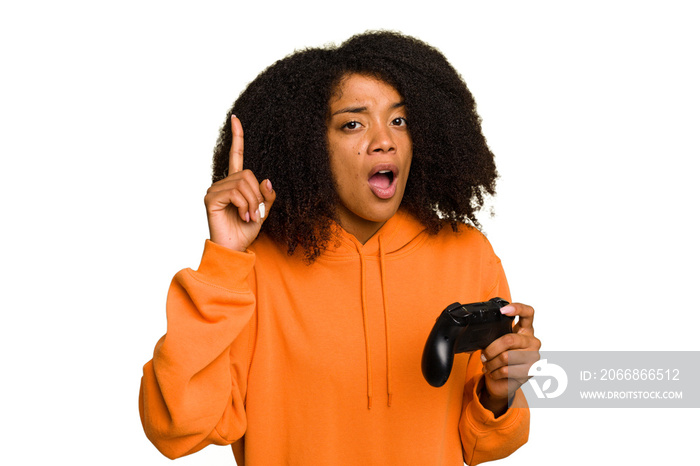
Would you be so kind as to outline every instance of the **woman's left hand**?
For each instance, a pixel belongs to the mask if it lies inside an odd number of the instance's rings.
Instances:
[[[513,329],[513,333],[504,335],[492,342],[487,348],[482,351],[482,361],[484,365],[486,394],[482,392],[482,401],[486,407],[495,412],[504,412],[508,405],[508,401],[512,398],[518,388],[529,379],[528,370],[539,358],[540,340],[535,337],[533,328],[534,310],[531,306],[519,303],[513,303],[501,308],[502,313],[511,316],[518,316],[518,320]]]

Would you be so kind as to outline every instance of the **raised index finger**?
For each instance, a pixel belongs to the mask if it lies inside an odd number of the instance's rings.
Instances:
[[[229,155],[229,168],[228,173],[231,174],[239,172],[243,170],[244,133],[240,120],[234,115],[231,116],[232,143]]]

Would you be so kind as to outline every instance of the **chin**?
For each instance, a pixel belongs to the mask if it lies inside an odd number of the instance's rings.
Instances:
[[[399,204],[392,202],[385,205],[380,206],[369,215],[365,218],[370,221],[375,222],[385,222],[395,215],[398,210],[400,206],[400,202]]]

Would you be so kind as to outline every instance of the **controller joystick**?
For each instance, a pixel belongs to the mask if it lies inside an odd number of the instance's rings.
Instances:
[[[493,298],[489,301],[467,304],[454,303],[450,305],[439,315],[433,328],[427,339],[422,358],[422,370],[424,377],[429,384],[435,387],[440,387],[445,384],[450,375],[454,358],[454,354],[473,351],[479,349],[484,349],[492,342],[501,336],[512,332],[513,317],[502,314],[499,310],[510,303],[500,298]]]

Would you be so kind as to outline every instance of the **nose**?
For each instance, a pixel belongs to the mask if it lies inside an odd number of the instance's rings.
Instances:
[[[369,153],[386,153],[395,151],[396,145],[389,128],[384,125],[375,125],[370,135],[370,140]]]

